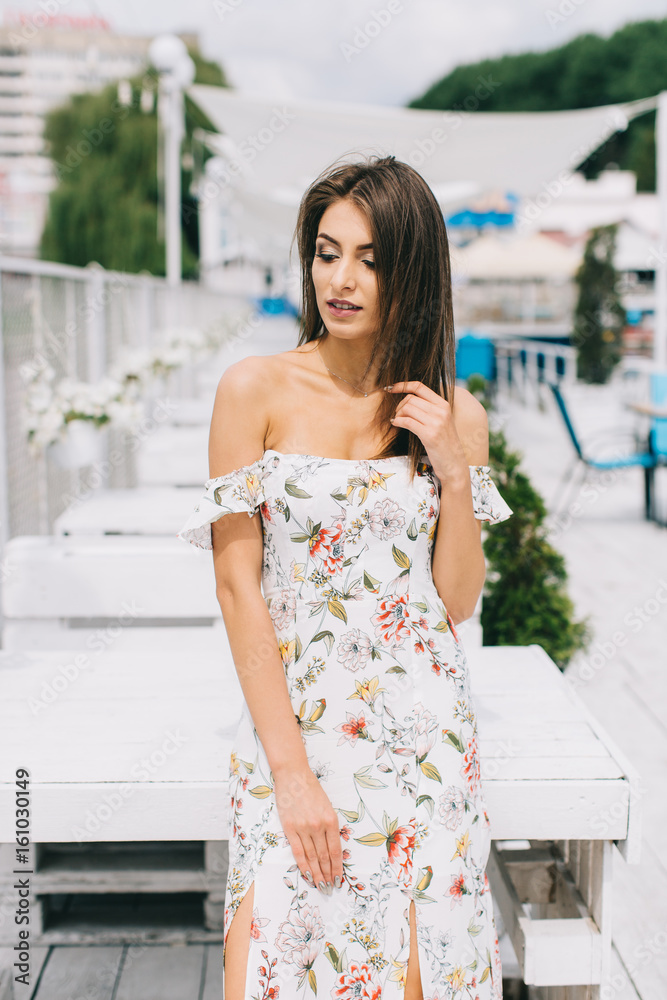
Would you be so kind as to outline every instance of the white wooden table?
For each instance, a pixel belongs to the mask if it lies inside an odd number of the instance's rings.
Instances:
[[[79,651],[0,653],[0,845],[13,843],[13,771],[24,766],[31,772],[32,840],[37,843],[206,840],[218,860],[227,829],[227,769],[231,738],[241,701],[232,665],[215,656],[199,655],[185,666],[182,656],[157,648],[139,655],[103,652],[60,691],[52,704],[35,714],[29,704]],[[630,863],[639,859],[639,779],[545,652],[536,647],[482,647],[469,650],[472,690],[478,714],[483,787],[495,842],[488,869],[494,895],[527,983],[604,983],[610,955],[611,850],[614,841]],[[224,898],[224,872],[217,871],[218,881],[210,883],[208,914],[219,921]],[[510,850],[501,841],[531,841],[528,851]],[[566,996],[599,997],[599,985]],[[143,775],[136,773],[145,760],[154,761]],[[51,876],[41,891],[56,890]],[[179,886],[192,885],[181,872]]]
[[[151,436],[146,439],[137,454],[136,461],[138,484],[146,486],[201,486],[208,477],[207,471],[209,467],[208,458],[208,428],[197,426],[163,426]]]
[[[100,535],[104,534],[157,535],[174,536],[181,527],[200,498],[203,491],[203,484],[199,487],[176,487],[162,486],[94,490],[85,500],[70,507],[54,521],[54,535]]]

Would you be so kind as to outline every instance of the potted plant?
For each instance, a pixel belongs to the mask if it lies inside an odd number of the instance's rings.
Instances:
[[[96,384],[65,378],[54,384],[55,372],[49,365],[31,374],[25,400],[24,423],[27,431],[29,448],[34,456],[46,451],[59,467],[67,469],[79,468],[102,460],[104,452],[104,429],[111,423],[130,430],[143,415],[143,405],[129,397],[123,384],[117,380],[106,377]]]

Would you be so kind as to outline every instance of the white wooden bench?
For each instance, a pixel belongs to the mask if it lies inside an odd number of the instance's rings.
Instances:
[[[139,486],[154,486],[202,487],[202,470],[208,469],[208,429],[200,426],[166,426],[162,427],[145,440],[136,457],[137,479]]]
[[[166,486],[107,489],[95,489],[69,508],[54,521],[54,535],[129,535],[174,537],[201,496],[203,489],[203,481],[200,486],[179,488]]]
[[[221,940],[228,810],[227,769],[231,738],[240,702],[238,688],[233,694],[218,656],[197,655],[184,672],[181,656],[153,648],[136,658],[110,649],[61,690],[54,704],[35,715],[28,701],[73,658],[71,652],[0,652],[0,758],[7,763],[0,780],[0,842],[8,859],[13,856],[13,768],[23,766],[31,772],[33,842],[43,844],[179,841],[206,842],[206,858],[198,870],[173,868],[157,877],[141,873],[139,885],[157,891],[192,891],[195,885],[204,895],[207,933]],[[552,987],[549,1000],[596,1000],[608,974],[611,946],[611,857],[614,843],[629,863],[639,861],[639,779],[560,672],[539,645],[523,647],[483,647],[469,651],[472,691],[478,713],[483,784],[494,840],[488,870],[495,906],[511,938],[525,983]],[[128,878],[101,864],[81,878],[81,868],[67,870],[66,863],[40,872],[38,858],[33,887],[37,921],[48,912],[48,896],[56,890],[105,893],[127,889]],[[151,774],[133,775],[133,764],[157,754]],[[15,905],[9,880],[4,876],[2,914]],[[0,921],[0,945],[14,937],[13,923]],[[57,929],[45,930],[43,941],[59,941]],[[519,851],[517,841],[531,846]]]
[[[225,650],[229,649],[220,608],[215,595],[215,580],[211,555],[176,538],[160,537],[62,535],[58,536],[17,536],[6,543],[2,595],[3,622],[2,647],[6,650],[31,649],[95,649],[106,645],[118,650],[168,648],[184,652]]]

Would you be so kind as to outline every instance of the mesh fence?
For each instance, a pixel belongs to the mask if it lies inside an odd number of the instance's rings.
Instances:
[[[90,489],[90,467],[62,468],[53,461],[47,448],[37,455],[30,449],[24,423],[27,372],[48,364],[55,374],[54,383],[66,377],[94,384],[107,375],[124,350],[150,349],[163,344],[167,331],[180,327],[216,330],[221,342],[231,335],[250,310],[244,300],[208,290],[192,282],[173,288],[164,279],[105,271],[99,267],[82,269],[42,262],[0,257],[0,318],[2,338],[2,370],[0,380],[3,396],[0,408],[0,508],[2,543],[18,534],[51,534],[55,520],[84,489]],[[110,426],[104,432],[104,486],[112,488],[136,485],[135,459],[136,447],[127,432]],[[195,370],[187,367],[168,376],[169,396],[190,396],[196,391]]]

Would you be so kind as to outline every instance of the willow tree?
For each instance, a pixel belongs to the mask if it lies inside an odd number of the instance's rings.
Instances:
[[[41,240],[41,258],[84,267],[93,260],[106,268],[130,272],[146,271],[162,276],[166,269],[164,238],[158,232],[159,197],[157,151],[156,73],[150,71],[130,81],[123,94],[115,83],[96,93],[76,94],[64,105],[49,112],[44,129],[58,184],[50,195],[47,217]],[[190,192],[192,170],[182,169],[182,273],[189,278],[197,274],[198,242],[196,205]],[[197,69],[197,82],[225,84],[221,69],[191,52]],[[186,99],[186,150],[194,129],[201,124],[212,128],[195,106]]]

